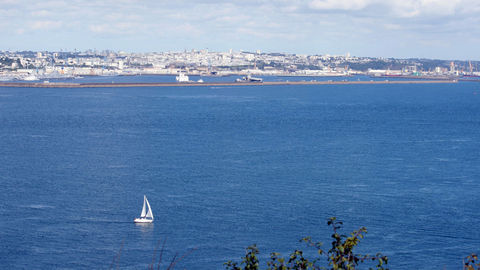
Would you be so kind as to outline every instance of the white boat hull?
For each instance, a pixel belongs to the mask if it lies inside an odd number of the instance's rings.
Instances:
[[[153,221],[153,219],[137,218],[133,220],[135,221],[133,222],[138,223],[152,223]]]

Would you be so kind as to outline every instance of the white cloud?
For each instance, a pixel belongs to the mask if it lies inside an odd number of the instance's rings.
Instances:
[[[400,25],[399,24],[387,23],[388,24],[384,24],[383,27],[387,30],[400,30],[404,28]]]
[[[338,49],[339,45],[354,47],[364,44],[368,48],[373,39],[386,46],[404,40],[427,39],[449,41],[449,37],[455,37],[459,44],[462,40],[477,41],[470,36],[480,35],[480,0],[474,0],[268,0],[178,0],[174,1],[158,0],[104,0],[98,1],[76,0],[0,0],[0,34],[8,34],[10,43],[16,40],[17,44],[27,44],[32,33],[39,31],[47,44],[52,35],[59,36],[58,32],[62,32],[66,44],[73,36],[77,40],[102,41],[105,47],[129,40],[140,48],[146,44],[172,44],[181,45],[180,42],[188,42],[185,46],[197,47],[201,46],[216,47],[237,45],[247,50],[246,45],[253,47],[262,45],[262,50],[282,50],[282,48],[312,48],[326,46],[321,50],[328,52],[328,48]],[[91,44],[92,47],[101,47],[102,45]],[[135,42],[143,39],[147,42]],[[13,47],[7,44],[2,46]]]
[[[46,10],[36,10],[31,12],[31,15],[37,17],[48,17],[52,16],[52,13],[50,11]]]
[[[358,10],[363,9],[369,5],[374,1],[368,0],[314,0],[309,3],[310,7],[314,9],[321,10]]]
[[[56,29],[61,28],[63,23],[60,21],[56,21],[44,20],[42,21],[35,21],[30,24],[30,28],[34,30],[47,30]]]
[[[184,37],[195,35],[193,36],[198,36],[204,33],[198,26],[189,23],[185,23],[183,24],[182,24],[175,26],[174,31],[176,34],[177,35],[182,36],[186,36]]]
[[[388,15],[394,17],[407,18],[421,16],[452,16],[461,13],[466,14],[473,10],[480,11],[480,1],[472,0],[390,0],[386,1],[380,0],[311,0],[307,5],[311,10],[326,11],[358,11],[357,15],[363,15],[367,14],[380,16]],[[372,10],[377,11],[373,14],[371,12]]]
[[[111,22],[113,23],[96,24],[92,24],[88,27],[90,31],[96,34],[119,35],[128,35],[143,34],[144,32],[144,26],[136,23],[124,22]]]
[[[0,4],[1,6],[12,5],[18,4],[18,1],[14,0],[0,0]]]
[[[391,13],[400,17],[404,17],[429,16],[453,16],[456,12],[459,7],[463,4],[461,0],[447,0],[449,1],[441,0],[396,0],[394,1],[389,1],[390,5],[388,8],[392,11]]]

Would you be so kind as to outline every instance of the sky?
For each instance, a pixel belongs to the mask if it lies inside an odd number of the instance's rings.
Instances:
[[[480,0],[268,0],[264,1],[242,0],[169,0],[0,0],[0,50],[66,51],[94,49],[133,52],[157,52],[207,49],[211,51],[246,51],[277,52],[315,55],[319,54],[342,55],[349,53],[354,56],[480,60]]]

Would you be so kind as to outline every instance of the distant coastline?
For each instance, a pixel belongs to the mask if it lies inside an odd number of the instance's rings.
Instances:
[[[269,86],[292,85],[347,85],[370,84],[422,84],[457,83],[457,80],[398,80],[393,81],[385,80],[383,81],[295,81],[273,82],[213,82],[201,83],[197,82],[179,83],[166,83],[162,82],[156,83],[70,83],[54,82],[34,83],[12,82],[4,82],[0,83],[0,87],[34,88],[100,88],[123,87],[175,87],[204,86],[208,87],[217,86]]]
[[[37,80],[68,79],[75,79],[87,76],[118,76],[159,75],[178,76],[182,74],[189,76],[245,76],[249,75],[259,77],[267,76],[292,77],[339,77],[363,75],[378,78],[406,78],[416,80],[426,79],[441,80],[465,79],[480,78],[480,61],[419,59],[414,58],[402,59],[352,56],[348,53],[344,55],[307,55],[283,53],[269,53],[240,51],[216,52],[205,50],[197,50],[177,52],[129,53],[125,52],[87,50],[83,52],[13,51],[0,51],[0,80],[5,82],[24,81],[32,82]]]

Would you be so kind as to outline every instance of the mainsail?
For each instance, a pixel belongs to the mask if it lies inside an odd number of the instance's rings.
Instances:
[[[145,195],[144,194],[144,199],[142,211],[140,217],[143,218],[146,216],[146,200],[147,200]],[[150,210],[150,207],[149,208]]]

